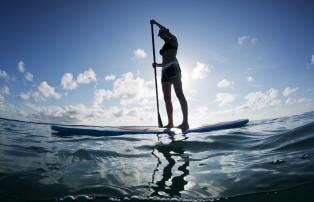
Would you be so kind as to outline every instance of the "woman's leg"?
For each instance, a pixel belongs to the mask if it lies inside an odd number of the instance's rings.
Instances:
[[[174,85],[174,89],[177,97],[180,103],[183,116],[183,120],[181,125],[179,127],[183,130],[185,130],[189,128],[188,119],[188,107],[186,99],[183,92],[181,78],[177,78],[173,83]]]
[[[166,108],[168,119],[168,125],[164,126],[167,128],[172,128],[173,126],[173,108],[171,100],[171,83],[169,82],[163,82],[162,84],[162,88],[164,96],[164,100],[165,102]]]

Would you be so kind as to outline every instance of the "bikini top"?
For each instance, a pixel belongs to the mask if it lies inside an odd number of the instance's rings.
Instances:
[[[173,49],[176,50],[178,49],[178,46],[175,46],[168,42],[166,42],[163,46],[161,50],[160,48],[160,53],[162,56],[165,51]]]

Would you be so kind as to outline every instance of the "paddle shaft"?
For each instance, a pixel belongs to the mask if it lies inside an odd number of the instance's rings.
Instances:
[[[164,127],[163,126],[161,118],[159,111],[159,104],[158,93],[157,76],[156,67],[154,67],[154,71],[155,83],[156,96],[157,106],[158,122],[158,126],[160,127]],[[152,39],[153,55],[153,59],[154,63],[156,63],[155,50],[154,36],[154,32],[153,23],[151,23],[151,31]]]

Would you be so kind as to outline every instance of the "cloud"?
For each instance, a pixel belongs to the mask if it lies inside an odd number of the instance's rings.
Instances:
[[[103,78],[107,81],[111,81],[115,80],[116,76],[113,74],[111,74],[106,76]]]
[[[30,81],[31,83],[33,80],[33,74],[32,74],[29,72],[27,72],[24,76],[26,80]]]
[[[299,99],[293,98],[287,98],[285,102],[287,104],[296,104],[305,102],[307,100],[304,98],[297,98]]]
[[[192,79],[197,80],[203,79],[206,78],[207,74],[210,73],[209,65],[208,64],[200,63],[202,62],[197,62],[196,66],[197,67],[193,68],[192,73]]]
[[[134,51],[134,55],[136,58],[143,59],[147,57],[147,53],[143,50],[145,49],[138,49]]]
[[[234,94],[226,93],[218,93],[216,96],[216,102],[220,103],[219,104],[219,107],[222,107],[233,102],[235,100],[235,96]]]
[[[39,86],[37,87],[39,92],[46,98],[52,97],[58,99],[60,98],[60,94],[56,93],[54,87],[50,86],[46,81],[42,81],[44,82],[41,82]]]
[[[74,79],[73,81],[73,77],[72,73],[66,73],[62,76],[61,80],[61,84],[63,89],[70,90],[72,90],[78,87],[78,85]]]
[[[31,93],[29,92],[27,93],[21,92],[18,96],[19,99],[24,100],[24,101],[29,100],[30,96],[31,98]]]
[[[23,61],[19,61],[18,66],[18,70],[22,73],[24,73],[25,69],[25,65]]]
[[[62,76],[61,81],[62,88],[66,90],[72,90],[78,88],[80,84],[88,84],[92,82],[96,82],[97,81],[96,74],[93,70],[94,69],[89,68],[89,69],[78,75],[76,81],[72,73],[66,73]]]
[[[281,100],[277,98],[279,93],[278,94],[279,91],[277,89],[271,88],[269,90],[265,92],[259,91],[252,92],[246,95],[245,97],[246,103],[236,108],[237,113],[238,112],[241,112],[247,110],[258,110],[264,108],[268,106],[279,106],[283,103],[282,102]]]
[[[314,53],[311,57],[311,64],[314,64]]]
[[[9,80],[10,77],[9,76],[6,72],[5,70],[1,70],[0,68],[0,79]]]
[[[88,70],[84,71],[84,72],[79,74],[77,77],[77,83],[82,84],[87,84],[93,82],[97,81],[96,80],[96,73],[92,70],[94,69],[89,68]]]
[[[8,86],[3,86],[1,87],[0,88],[0,93],[3,95],[9,95],[10,94],[10,90],[9,90]]]
[[[55,88],[51,86],[45,81],[42,81],[37,87],[38,91],[32,93],[32,97],[33,97],[35,101],[45,100],[47,98],[51,98],[60,99],[61,97],[61,95],[59,93],[55,92]]]
[[[105,99],[109,100],[114,96],[113,91],[109,90],[99,89],[101,90],[96,90],[94,93],[94,107],[100,107]]]
[[[235,83],[232,81],[230,81],[226,79],[224,79],[222,80],[217,83],[217,87],[222,88],[226,88],[231,86]]]
[[[124,105],[133,104],[139,104],[142,102],[146,102],[145,98],[146,99],[153,98],[154,96],[154,82],[152,81],[146,81],[142,78],[138,76],[135,76],[132,72],[128,72],[128,73],[123,74],[120,78],[116,79],[113,84],[113,89],[111,90],[100,89],[95,91],[94,100],[94,106],[98,106],[102,104],[105,99],[107,100],[111,100],[113,98],[119,98],[120,100],[120,104]]]
[[[238,43],[240,46],[247,45],[255,45],[257,43],[258,39],[256,38],[254,38],[250,36],[240,36],[242,37],[238,37]]]
[[[286,97],[291,95],[295,93],[298,89],[298,87],[287,87],[283,90],[282,94]]]
[[[256,80],[251,76],[247,76],[246,79],[247,82],[254,82]]]

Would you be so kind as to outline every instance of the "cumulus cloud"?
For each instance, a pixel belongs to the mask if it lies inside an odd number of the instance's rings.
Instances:
[[[235,100],[235,96],[234,94],[226,93],[220,93],[216,94],[216,102],[220,103],[219,104],[219,107],[222,107],[233,102]]]
[[[25,69],[25,65],[23,61],[19,61],[18,66],[18,70],[22,73],[24,73]]]
[[[0,68],[0,79],[9,80],[10,77],[9,76],[6,72],[5,70],[1,70]]]
[[[77,83],[82,84],[87,84],[93,82],[97,81],[96,80],[96,73],[92,70],[94,69],[89,68],[88,70],[84,71],[84,72],[79,74],[77,77]]]
[[[138,49],[134,51],[134,55],[136,58],[143,59],[147,57],[147,53],[143,50],[145,49]]]
[[[38,87],[37,86],[38,91],[42,96],[46,98],[50,98],[51,96],[51,98],[60,99],[61,97],[61,95],[59,93],[55,92],[55,88],[51,86],[45,81],[43,81],[43,83],[42,81]]]
[[[311,58],[311,64],[314,64],[314,53]]]
[[[78,87],[78,85],[74,79],[73,80],[73,76],[72,73],[66,73],[62,76],[61,80],[61,84],[63,88],[64,89],[68,90],[72,90]]]
[[[226,79],[224,79],[222,80],[217,83],[217,87],[222,88],[226,88],[231,86],[235,83],[232,81],[230,81]]]
[[[101,107],[101,105],[106,98],[108,100],[112,98],[114,94],[113,95],[113,91],[109,90],[99,89],[101,90],[96,90],[94,93],[94,106],[97,107]]]
[[[43,101],[49,98],[60,99],[61,97],[61,95],[55,91],[55,88],[51,86],[45,81],[42,81],[37,87],[37,91],[30,90],[29,92],[21,92],[17,97],[22,100],[25,101],[31,99],[29,98],[33,98],[35,102],[42,101]]]
[[[298,87],[287,87],[283,90],[282,94],[286,97],[291,95],[295,93],[298,89]]]
[[[296,104],[305,102],[307,100],[304,98],[297,98],[299,99],[295,98],[287,98],[285,102],[287,104]]]
[[[31,83],[33,80],[33,74],[32,74],[29,72],[27,72],[24,76],[26,80],[30,81]]]
[[[95,91],[94,106],[98,106],[101,105],[104,100],[109,100],[113,98],[119,98],[120,100],[120,104],[124,105],[137,103],[145,101],[145,99],[154,97],[154,82],[152,81],[146,81],[138,76],[135,76],[133,73],[129,72],[124,74],[119,78],[114,81],[112,90],[106,90],[102,89],[98,90]]]
[[[106,76],[103,78],[107,81],[111,81],[115,80],[116,76],[113,74],[111,74]]]
[[[250,36],[240,36],[242,37],[238,37],[238,43],[240,46],[247,45],[255,45],[257,43],[258,39]]]
[[[247,76],[246,79],[247,82],[254,82],[256,80],[251,76]]]
[[[54,87],[51,86],[45,81],[41,82],[40,84],[37,88],[39,93],[45,98],[49,98],[51,97],[56,99],[60,99],[61,97],[61,96],[59,93],[55,92],[55,91]]]
[[[238,109],[235,109],[239,112],[243,111],[244,110],[258,110],[264,108],[268,106],[279,106],[283,103],[282,102],[281,100],[277,98],[279,94],[279,91],[276,89],[272,88],[265,92],[259,91],[252,92],[245,96],[246,103],[236,108]]]
[[[9,95],[10,93],[9,87],[7,86],[2,86],[1,88],[0,86],[0,91],[2,95]]]
[[[192,73],[192,79],[197,80],[203,79],[206,78],[207,74],[210,73],[209,65],[208,64],[200,63],[202,62],[197,62],[196,66],[197,67],[193,68]]]
[[[62,76],[61,81],[62,88],[66,90],[72,90],[78,88],[80,84],[88,84],[92,82],[96,82],[97,78],[96,79],[96,73],[91,68],[79,74],[75,80],[74,77],[72,73],[66,73]]]
[[[24,100],[24,101],[29,100],[30,96],[31,98],[31,93],[29,92],[27,93],[21,92],[18,96],[19,99]]]

